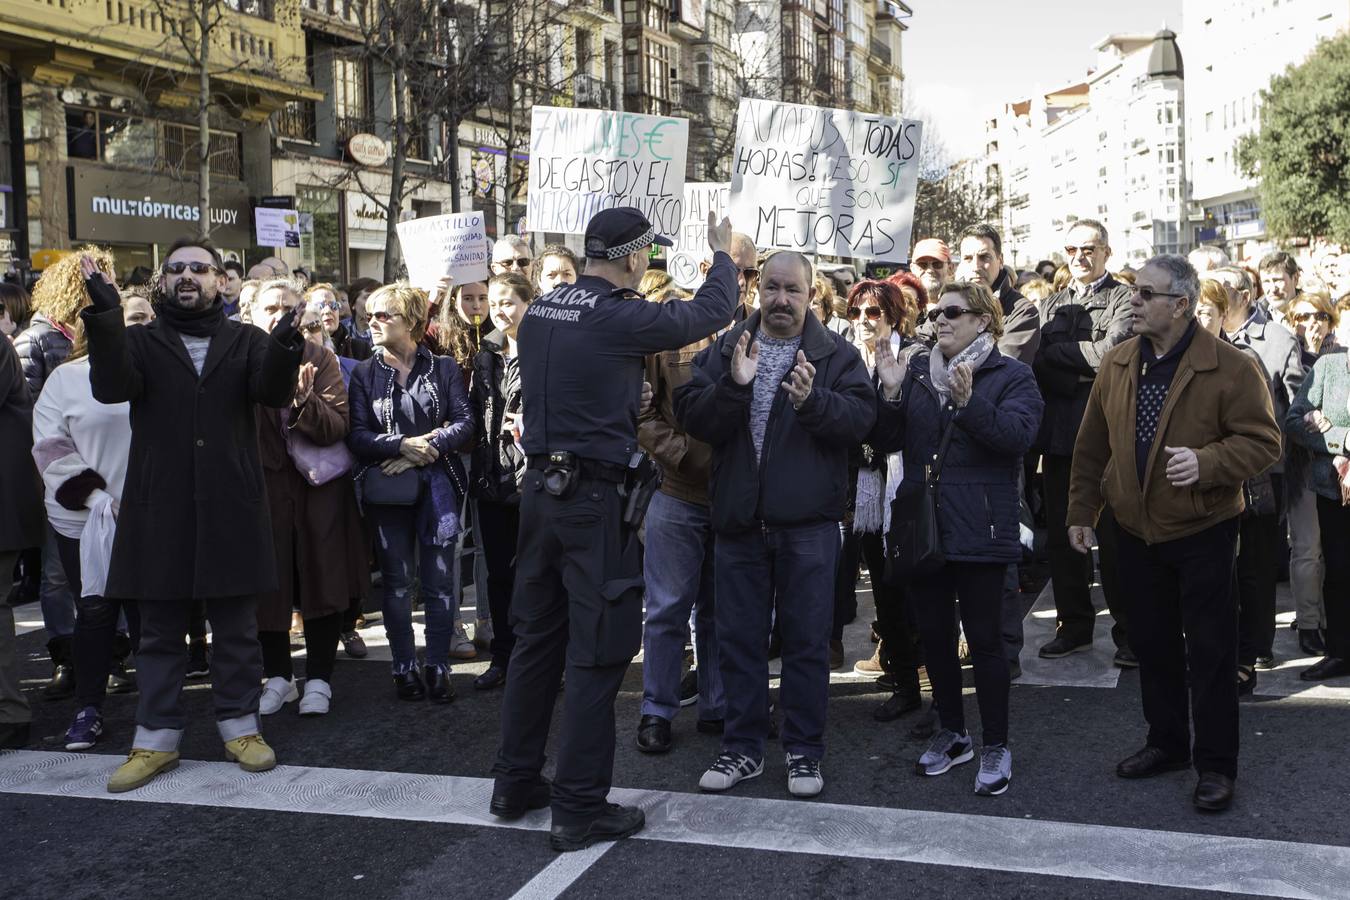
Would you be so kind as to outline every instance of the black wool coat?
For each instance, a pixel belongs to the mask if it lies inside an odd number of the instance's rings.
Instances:
[[[8,340],[0,336],[0,553],[42,546],[45,517],[41,482],[32,455],[32,409],[34,400],[25,381],[19,356]],[[8,591],[10,572],[2,572],[4,589]]]
[[[90,378],[93,396],[103,403],[130,402],[132,442],[105,595],[133,599],[191,599],[252,595],[277,588],[275,556],[255,424],[255,404],[279,409],[291,402],[301,356],[301,345],[286,347],[255,326],[226,320],[212,339],[199,377],[179,334],[161,318],[143,326],[124,327],[120,308],[104,312],[82,311],[91,362]]]

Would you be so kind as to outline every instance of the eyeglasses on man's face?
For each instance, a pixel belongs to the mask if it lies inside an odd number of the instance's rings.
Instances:
[[[1144,302],[1149,302],[1158,297],[1177,298],[1181,298],[1187,296],[1181,293],[1157,291],[1146,286],[1134,285],[1131,292],[1138,295]]]
[[[162,268],[163,274],[174,275],[181,275],[185,270],[200,276],[210,272],[218,271],[212,263],[196,261],[186,262],[182,261],[166,262]]]

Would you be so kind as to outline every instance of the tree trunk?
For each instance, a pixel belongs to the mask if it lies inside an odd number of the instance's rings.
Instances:
[[[210,95],[211,87],[209,66],[210,60],[211,14],[214,0],[198,0],[198,38],[199,42],[198,103],[198,198],[199,216],[197,236],[204,239],[209,237],[211,229],[210,152]]]
[[[452,112],[448,119],[447,126],[447,180],[452,187],[451,202],[451,212],[458,213],[462,211],[461,190],[460,180],[461,176],[458,152],[458,131],[461,119],[457,112]]]
[[[400,213],[404,182],[404,170],[407,152],[405,94],[407,87],[407,68],[406,49],[398,22],[392,25],[394,44],[393,149],[391,169],[391,183],[386,215],[386,240],[383,275],[384,283],[390,283],[398,278],[401,256],[396,227]]]

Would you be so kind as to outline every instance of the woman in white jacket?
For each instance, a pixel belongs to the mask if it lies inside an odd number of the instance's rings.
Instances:
[[[86,345],[80,332],[67,360],[50,373],[33,409],[34,455],[43,479],[47,515],[56,535],[62,563],[76,598],[77,614],[73,650],[78,711],[64,738],[67,751],[92,748],[104,729],[101,713],[112,663],[119,613],[125,613],[133,649],[137,641],[139,621],[134,602],[102,597],[111,551],[117,513],[127,467],[131,435],[128,403],[102,404],[92,396]],[[142,324],[154,317],[149,303],[141,297],[126,296],[122,304],[127,325]]]

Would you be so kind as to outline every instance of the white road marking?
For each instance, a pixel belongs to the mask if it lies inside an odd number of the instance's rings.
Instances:
[[[594,845],[583,850],[562,854],[538,873],[514,894],[512,900],[554,900],[558,897],[614,846],[613,841]]]
[[[640,805],[647,813],[647,827],[637,838],[686,844],[923,864],[1312,900],[1350,899],[1350,847],[955,813],[623,789],[615,789],[610,801]],[[545,831],[550,817],[542,810],[509,824],[487,814],[492,782],[479,778],[289,766],[253,775],[229,763],[189,761],[137,791],[111,796],[104,785],[119,758],[102,755],[12,751],[0,753],[0,793],[5,793],[337,815]],[[584,869],[587,859],[560,865],[543,883],[557,884],[573,865]]]

